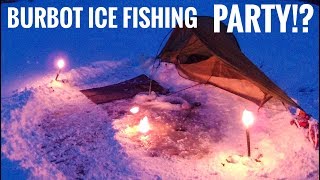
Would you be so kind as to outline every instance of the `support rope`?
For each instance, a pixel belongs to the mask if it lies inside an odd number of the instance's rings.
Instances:
[[[167,95],[168,96],[178,93],[184,91],[188,89],[190,89],[199,85],[204,84],[202,83],[197,83],[197,84],[184,88],[177,91],[172,92]]]

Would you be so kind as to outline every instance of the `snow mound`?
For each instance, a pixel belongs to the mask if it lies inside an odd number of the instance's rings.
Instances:
[[[191,105],[185,100],[183,98],[171,96],[155,96],[157,95],[153,92],[150,93],[152,94],[139,94],[134,97],[133,102],[139,105],[147,106],[149,108],[153,108],[167,110],[183,110],[190,109],[191,107]]]

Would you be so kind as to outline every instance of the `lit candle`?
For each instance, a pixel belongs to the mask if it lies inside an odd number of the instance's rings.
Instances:
[[[246,128],[246,134],[247,142],[248,156],[250,157],[251,154],[250,149],[250,140],[249,127],[253,124],[254,120],[254,116],[252,112],[245,109],[243,112],[242,117],[242,121],[244,124]]]
[[[65,65],[65,63],[63,59],[61,59],[57,61],[57,65],[59,69],[59,70],[56,76],[55,80],[57,80],[61,71],[61,70]]]
[[[143,134],[147,133],[150,129],[150,125],[148,119],[148,117],[146,116],[141,120],[140,121],[138,128],[139,132],[143,133]]]
[[[139,111],[139,107],[137,106],[135,106],[131,108],[130,111],[132,114],[137,114]]]

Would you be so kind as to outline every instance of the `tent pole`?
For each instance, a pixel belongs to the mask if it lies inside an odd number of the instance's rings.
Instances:
[[[158,48],[155,60],[153,63],[152,69],[150,75],[151,78],[154,68],[155,61],[159,58],[159,54],[160,48],[161,48],[164,41],[167,37],[173,30],[172,28],[165,36],[162,40],[159,47]],[[151,94],[152,88],[152,81],[153,81],[150,77],[149,91],[149,95]],[[160,66],[160,62],[159,60],[159,64]]]
[[[150,78],[149,76],[150,80],[149,87],[149,95],[151,95],[152,87],[152,81],[153,81],[151,77],[152,77],[154,70],[155,66],[154,66],[157,59],[155,58],[154,60],[150,74]]]
[[[154,80],[150,79],[149,90],[149,95],[151,95],[152,85],[152,81]]]

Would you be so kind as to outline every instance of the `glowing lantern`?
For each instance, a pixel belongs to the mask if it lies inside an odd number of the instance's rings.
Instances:
[[[139,132],[143,133],[147,133],[150,129],[150,125],[148,119],[148,118],[146,115],[142,120],[141,118],[138,128]]]
[[[132,114],[135,114],[139,112],[139,107],[135,106],[131,108],[130,111]]]
[[[57,67],[58,65],[59,70],[56,76],[55,80],[57,80],[61,71],[61,70],[65,65],[65,63],[63,59],[59,59],[57,62]]]
[[[250,157],[251,152],[250,149],[250,140],[249,127],[253,124],[254,120],[254,116],[252,112],[245,109],[243,112],[242,117],[242,121],[244,124],[246,128],[246,134],[247,144],[248,156]]]

